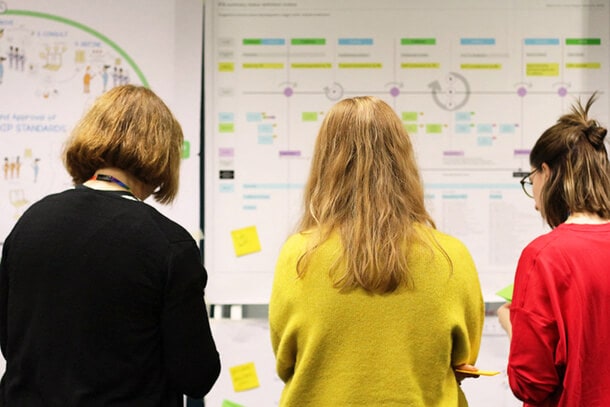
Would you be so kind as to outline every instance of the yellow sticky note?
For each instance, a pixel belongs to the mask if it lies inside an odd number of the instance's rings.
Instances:
[[[233,242],[235,252],[236,256],[241,256],[261,251],[261,247],[256,227],[254,226],[248,227],[231,231],[231,235]]]
[[[253,362],[250,362],[245,364],[234,366],[229,369],[234,389],[236,392],[248,390],[259,387],[259,383],[257,375],[255,366]]]

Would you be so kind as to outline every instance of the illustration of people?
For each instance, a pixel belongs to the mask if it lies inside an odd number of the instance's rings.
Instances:
[[[130,82],[129,77],[129,73],[126,69],[122,77],[122,85],[129,84]]]
[[[25,55],[23,50],[19,51],[19,48],[15,48],[15,68],[21,71],[25,70],[24,69],[25,61]]]
[[[111,66],[107,65],[104,65],[102,69],[101,76],[103,84],[103,91],[104,93],[107,89],[107,86],[109,77],[108,68]]]
[[[34,178],[33,182],[36,183],[38,177],[40,166],[39,161],[40,163],[40,158],[35,158],[32,164],[32,166],[34,174]]]
[[[18,155],[15,162],[14,163],[15,178],[19,178],[20,176],[20,171],[21,165],[20,158]]]
[[[112,77],[113,83],[113,87],[117,86],[119,81],[119,77],[118,68],[115,66],[113,69]]]
[[[91,74],[90,70],[91,70],[90,66],[87,66],[86,69],[85,73],[83,77],[83,92],[87,94],[90,93],[90,84],[92,79],[94,75]]]
[[[8,157],[5,157],[4,159],[4,163],[3,168],[4,178],[5,180],[8,179],[8,175],[10,166]]]
[[[9,69],[13,69],[15,64],[16,55],[15,50],[13,46],[10,46],[9,49]]]

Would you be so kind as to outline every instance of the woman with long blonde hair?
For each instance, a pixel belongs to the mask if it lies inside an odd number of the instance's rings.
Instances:
[[[269,309],[272,345],[276,356],[278,376],[285,382],[281,406],[417,405],[428,406],[467,405],[453,367],[474,364],[479,350],[484,313],[484,306],[475,265],[466,247],[456,239],[438,231],[425,207],[423,187],[411,142],[400,119],[389,105],[378,98],[367,96],[345,99],[333,106],[324,119],[317,138],[308,181],[304,193],[304,211],[297,230],[283,246],[277,264]]]

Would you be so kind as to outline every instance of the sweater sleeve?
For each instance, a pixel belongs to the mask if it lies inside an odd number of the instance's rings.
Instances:
[[[512,335],[507,372],[510,386],[515,396],[526,403],[539,404],[549,398],[561,385],[561,379],[558,371],[562,363],[561,352],[557,352],[560,337],[556,319],[552,312],[551,297],[546,276],[549,272],[547,265],[535,257],[531,250],[526,249],[520,258],[516,272],[515,285],[510,315],[512,326]]]
[[[452,257],[454,278],[457,284],[454,295],[459,296],[452,301],[452,312],[456,312],[456,318],[458,322],[452,332],[453,345],[452,349],[452,365],[456,366],[465,363],[475,365],[479,353],[485,314],[485,307],[477,271],[474,261],[467,248],[460,243],[457,244],[458,254]],[[456,304],[461,304],[460,308]]]
[[[287,382],[293,375],[296,361],[296,325],[295,318],[290,318],[291,314],[291,302],[290,304],[291,292],[290,279],[296,280],[296,267],[295,250],[291,244],[292,237],[283,247],[277,260],[269,307],[269,318],[271,341],[272,347],[276,360],[276,370],[280,378],[283,382]]]
[[[161,323],[163,342],[164,363],[173,386],[182,393],[194,398],[201,398],[210,391],[220,372],[220,361],[209,323],[204,296],[204,289],[207,282],[207,274],[199,259],[199,252],[194,242],[175,243],[169,266]]]

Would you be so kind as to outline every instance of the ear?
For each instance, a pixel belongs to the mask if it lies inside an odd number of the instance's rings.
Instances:
[[[550,167],[545,163],[543,162],[541,166],[541,171],[545,180],[545,181],[550,177],[551,173]]]

